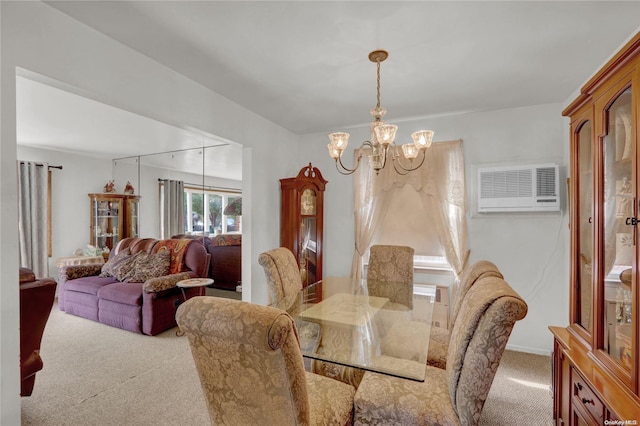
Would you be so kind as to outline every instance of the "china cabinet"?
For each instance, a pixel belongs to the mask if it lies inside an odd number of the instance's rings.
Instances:
[[[109,248],[109,250],[113,249],[120,240],[127,237],[139,237],[139,204],[140,196],[132,195],[105,193],[93,193],[89,195],[91,207],[90,240],[90,244],[99,249]]]
[[[323,197],[327,181],[323,177],[318,168],[314,167],[310,164],[302,168],[296,177],[281,179],[281,222],[280,245],[291,250],[298,261],[304,286],[314,283],[322,278],[323,207]]]
[[[640,403],[639,310],[640,294],[637,289],[640,254],[639,244],[640,160],[638,123],[640,118],[640,32],[582,87],[580,95],[562,113],[570,118],[571,177],[569,186],[570,196],[570,314],[568,327],[550,327],[555,339],[553,359],[554,417],[557,425],[639,424],[640,420]]]

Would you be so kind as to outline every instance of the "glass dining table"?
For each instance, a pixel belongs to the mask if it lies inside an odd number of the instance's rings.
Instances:
[[[303,357],[308,359],[332,363],[424,382],[426,371],[426,364],[436,290],[436,285],[399,283],[337,277],[328,277],[303,289],[296,294],[272,305],[288,312],[295,321]]]

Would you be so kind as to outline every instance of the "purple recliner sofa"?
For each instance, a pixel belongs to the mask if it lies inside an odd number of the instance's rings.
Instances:
[[[236,291],[237,285],[241,284],[242,268],[242,234],[223,234],[215,236],[207,237],[185,234],[180,234],[171,237],[176,239],[185,238],[194,239],[204,244],[208,252],[211,256],[208,277],[213,279],[214,283],[210,287]]]
[[[109,259],[114,259],[118,254],[131,255],[141,252],[152,254],[157,253],[162,249],[171,251],[171,274],[150,279],[145,282],[133,282],[119,281],[116,276],[99,276],[105,267],[101,264],[74,265],[61,268],[60,273],[58,302],[59,308],[67,313],[79,316],[133,332],[154,335],[176,326],[175,313],[178,306],[187,298],[205,294],[205,287],[185,288],[184,293],[176,285],[178,281],[189,278],[206,277],[209,268],[210,256],[202,243],[191,241],[187,244],[181,243],[180,256],[175,256],[176,250],[172,244],[177,240],[159,240],[148,238],[125,238],[111,251]]]

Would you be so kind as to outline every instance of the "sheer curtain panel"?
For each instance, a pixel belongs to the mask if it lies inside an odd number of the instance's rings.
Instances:
[[[385,216],[389,205],[388,201],[391,197],[391,193],[383,189],[383,180],[378,177],[367,159],[371,152],[369,148],[356,149],[355,157],[362,156],[360,168],[354,173],[354,215],[355,247],[351,275],[358,279],[362,278],[364,256],[368,253],[371,243]]]
[[[48,220],[47,212],[48,182],[48,164],[22,161],[18,161],[18,194],[19,232],[20,266],[31,269],[38,278],[47,277],[49,273],[48,268],[48,234],[47,230]]]
[[[445,257],[457,276],[461,273],[468,259],[466,208],[465,170],[462,140],[433,143],[426,153],[425,163],[417,170],[405,175],[398,174],[394,169],[390,159],[386,167],[377,175],[365,158],[354,176],[355,251],[352,266],[352,275],[360,278],[362,274],[363,257],[368,251],[374,236],[379,229],[387,212],[393,189],[409,185],[418,193],[423,206],[427,214],[425,220],[429,221],[437,231],[438,237],[444,249]],[[407,160],[403,158],[403,165]]]

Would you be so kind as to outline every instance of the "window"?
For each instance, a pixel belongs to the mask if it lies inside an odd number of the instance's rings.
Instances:
[[[191,234],[198,234],[211,235],[223,233],[241,233],[241,215],[225,215],[223,210],[232,202],[241,198],[241,192],[217,189],[206,189],[184,185],[184,206],[185,224],[184,233]],[[160,181],[160,205],[163,205],[163,193],[162,188],[164,183]]]
[[[185,187],[185,233],[202,233],[212,235],[222,233],[241,233],[241,216],[237,215],[225,215],[224,210],[228,204],[240,197],[240,194],[235,192],[226,192],[207,189],[189,187]]]
[[[415,191],[411,185],[405,185],[399,188],[390,189],[394,192],[386,215],[378,231],[373,239],[372,244],[406,245],[415,248],[414,262],[415,268],[420,268],[440,270],[452,270],[444,255],[444,249],[435,230],[434,224],[423,207],[419,194]]]

